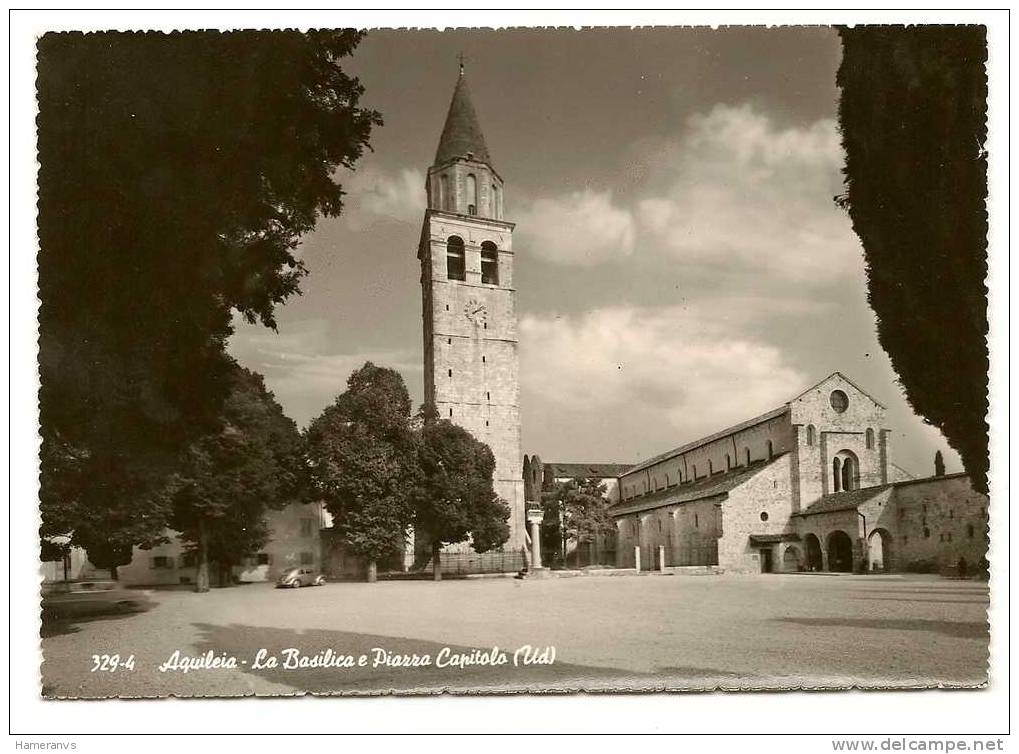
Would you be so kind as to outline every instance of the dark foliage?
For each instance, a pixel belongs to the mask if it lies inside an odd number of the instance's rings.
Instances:
[[[576,478],[556,483],[551,489],[543,491],[541,495],[544,519],[541,529],[543,551],[558,554],[559,561],[564,562],[566,543],[570,539],[578,543],[593,542],[600,536],[616,528],[612,518],[608,511],[609,502],[606,496],[606,486],[599,478]]]
[[[314,492],[334,517],[334,523],[350,550],[373,563],[402,550],[412,518],[412,495],[416,477],[415,439],[410,424],[411,400],[399,372],[367,363],[349,377],[347,389],[307,429],[307,449]],[[370,567],[369,578],[375,577]]]
[[[357,106],[363,88],[337,65],[361,39],[355,31],[307,33],[47,34],[38,43],[39,259],[43,535],[70,534],[96,564],[124,562],[132,545],[158,542],[169,511],[154,498],[191,442],[217,430],[233,367],[224,350],[234,309],[246,319],[274,326],[274,307],[296,293],[305,270],[293,249],[320,216],[340,213],[343,193],[332,177],[337,166],[351,167],[363,152],[378,114]]]
[[[986,152],[986,40],[983,26],[862,26],[840,29],[844,54],[837,78],[841,91],[839,114],[846,159],[846,194],[838,199],[847,209],[865,251],[870,303],[877,316],[879,341],[889,355],[912,407],[929,423],[939,428],[959,453],[976,489],[986,492],[988,461],[986,414],[988,370],[986,296]]]
[[[509,539],[508,519],[510,514],[508,505],[494,493],[493,480],[495,460],[491,450],[466,430],[444,419],[426,421],[420,432],[418,459],[420,480],[416,495],[415,529],[427,534],[434,545],[463,542],[470,538],[473,549],[479,553],[498,548]]]
[[[201,590],[208,585],[207,563],[214,561],[226,572],[243,557],[260,549],[269,536],[265,514],[306,498],[306,476],[302,440],[294,422],[286,416],[272,394],[265,387],[261,376],[235,365],[231,376],[230,389],[221,414],[221,429],[194,442],[186,452],[181,470],[174,475],[166,491],[172,505],[171,525],[197,557],[198,578],[195,585]]]

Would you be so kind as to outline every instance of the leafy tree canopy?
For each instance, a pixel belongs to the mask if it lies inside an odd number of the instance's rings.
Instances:
[[[269,537],[264,514],[307,498],[302,439],[294,422],[286,416],[272,394],[265,387],[261,376],[235,365],[230,392],[224,405],[220,430],[195,441],[186,453],[182,469],[176,473],[167,491],[172,500],[171,526],[198,552],[200,569],[205,558],[224,564],[237,563],[243,556],[261,549]]]
[[[558,522],[559,511],[563,512],[565,533],[567,537],[578,542],[590,542],[606,532],[615,530],[615,525],[608,511],[609,502],[606,496],[606,485],[598,478],[576,478],[556,483],[553,488],[542,493],[542,500],[546,521]]]
[[[428,533],[434,543],[455,543],[470,540],[475,552],[484,552],[500,546],[509,539],[508,519],[510,514],[509,506],[496,495],[493,486],[495,459],[489,447],[475,438],[466,430],[444,419],[426,421],[420,432],[419,451],[419,483],[416,493],[415,529]]]
[[[352,551],[372,561],[381,559],[402,548],[412,517],[412,494],[417,473],[414,436],[410,426],[411,401],[403,380],[398,372],[368,362],[350,376],[345,391],[307,429],[307,448],[314,491],[333,516],[335,525]]]
[[[865,253],[870,303],[877,316],[878,334],[914,410],[941,431],[960,455],[976,489],[986,492],[988,460],[986,413],[988,372],[986,296],[986,152],[986,37],[982,26],[861,26],[839,29],[844,53],[836,81],[841,89],[839,117],[846,157],[846,193],[837,199],[848,211]]]
[[[155,541],[166,523],[167,511],[155,498],[185,448],[198,438],[216,432],[234,368],[224,349],[234,310],[246,319],[274,326],[274,307],[298,291],[305,268],[294,249],[319,216],[340,213],[343,193],[333,174],[339,166],[351,168],[364,151],[379,114],[358,106],[363,87],[337,64],[356,47],[361,34],[351,31],[321,32],[234,32],[47,34],[38,43],[39,256],[43,530],[70,534],[99,559],[118,560],[134,545]]]

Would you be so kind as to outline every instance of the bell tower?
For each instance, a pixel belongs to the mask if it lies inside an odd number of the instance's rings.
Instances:
[[[510,538],[503,550],[518,551],[524,540],[524,499],[521,466],[518,367],[518,340],[513,272],[512,233],[515,225],[503,219],[503,178],[495,171],[471,100],[461,59],[460,72],[432,166],[428,170],[426,185],[427,203],[419,247],[423,308],[425,400],[433,403],[440,416],[462,426],[491,448],[496,462],[494,484],[496,493],[510,505]]]

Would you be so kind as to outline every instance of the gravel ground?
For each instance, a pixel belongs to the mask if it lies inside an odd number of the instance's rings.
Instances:
[[[919,576],[817,575],[595,577],[522,582],[510,579],[329,584],[318,588],[279,591],[264,583],[221,589],[202,595],[184,591],[155,591],[151,610],[134,614],[49,623],[43,626],[43,695],[49,697],[110,697],[277,695],[347,693],[501,692],[553,690],[675,690],[863,687],[974,686],[986,682],[988,657],[987,584]],[[177,650],[185,657],[234,657],[238,667],[159,671]],[[326,652],[349,657],[354,666],[285,668],[289,648],[308,659]],[[93,654],[134,655],[134,669],[91,672]],[[525,645],[537,648],[533,655],[552,664],[525,664]],[[277,667],[255,667],[258,650],[277,661]],[[458,659],[505,663],[456,665]]]

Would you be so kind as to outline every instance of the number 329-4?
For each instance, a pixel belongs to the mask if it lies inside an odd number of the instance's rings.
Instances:
[[[119,654],[110,655],[106,654],[100,655],[92,655],[92,666],[89,672],[115,672],[119,670],[126,670],[130,671],[134,670],[135,664],[135,659],[133,654],[123,659]]]

